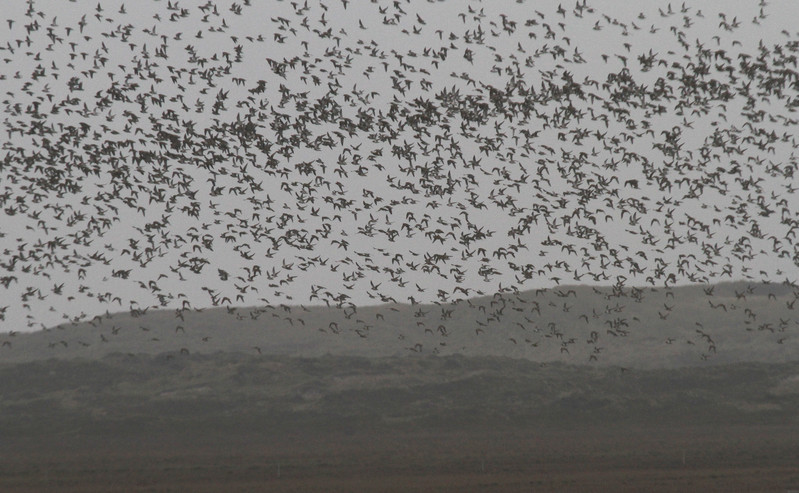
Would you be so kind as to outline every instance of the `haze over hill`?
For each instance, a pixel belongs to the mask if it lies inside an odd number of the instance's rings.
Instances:
[[[1,362],[18,362],[54,358],[100,358],[111,353],[154,354],[211,354],[219,352],[304,356],[339,355],[377,357],[425,354],[480,356],[503,356],[541,361],[561,361],[575,364],[616,365],[655,368],[760,361],[792,361],[799,352],[799,340],[793,308],[798,290],[786,284],[757,284],[743,282],[661,289],[643,288],[618,289],[568,285],[555,290],[537,290],[476,298],[453,304],[392,304],[344,309],[282,305],[234,309],[222,308],[180,312],[172,310],[123,312],[96,317],[90,322],[63,325],[43,331],[2,335]]]

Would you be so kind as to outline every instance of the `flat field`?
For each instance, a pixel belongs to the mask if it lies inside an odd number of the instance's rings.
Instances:
[[[0,366],[0,491],[7,492],[174,492],[291,491],[301,492],[554,491],[799,491],[799,363],[749,364],[663,370],[639,370],[536,363],[505,358],[428,357],[386,358],[323,357],[318,359],[220,354],[213,356],[111,356],[98,360],[53,360]]]
[[[172,491],[225,492],[237,491],[318,492],[548,491],[636,492],[645,491],[787,491],[799,488],[799,441],[794,427],[769,426],[756,428],[741,426],[696,427],[688,424],[683,427],[644,428],[629,426],[515,432],[482,430],[437,432],[359,432],[348,434],[309,435],[289,432],[276,437],[257,434],[236,437],[199,433],[188,440],[168,433],[103,439],[99,437],[57,437],[45,448],[33,443],[14,443],[14,452],[4,447],[0,469],[0,490],[7,492],[61,491],[68,492],[98,492],[121,491],[162,492]]]

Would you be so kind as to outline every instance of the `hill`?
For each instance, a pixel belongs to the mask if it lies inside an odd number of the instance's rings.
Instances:
[[[66,324],[42,331],[1,335],[0,362],[22,362],[53,358],[77,358],[98,359],[113,353],[150,354],[214,354],[220,352],[311,357],[325,355],[380,357],[421,354],[512,357],[541,362],[555,361],[649,368],[665,368],[741,362],[781,362],[793,360],[799,348],[798,326],[793,308],[799,294],[790,285],[737,282],[706,286],[616,289],[576,286],[474,298],[452,304],[395,304],[378,306],[333,308],[279,305],[275,306],[189,310],[134,310],[97,316],[89,322]]]
[[[148,491],[155,487],[184,491],[440,491],[454,486],[463,491],[728,491],[740,489],[779,491],[796,486],[799,451],[795,441],[799,403],[799,361],[795,361],[794,290],[775,285],[728,284],[619,292],[583,286],[470,299],[455,305],[389,305],[342,310],[297,306],[121,313],[34,333],[5,335],[0,364],[0,488],[4,491]]]

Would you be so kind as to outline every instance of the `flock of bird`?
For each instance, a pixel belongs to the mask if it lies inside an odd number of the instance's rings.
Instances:
[[[216,0],[200,5],[178,1],[78,3],[65,12],[52,3],[28,0],[16,16],[7,19],[0,41],[0,86],[3,107],[0,193],[0,319],[10,329],[46,327],[42,320],[101,321],[124,309],[136,317],[154,308],[170,308],[178,325],[186,312],[209,306],[261,306],[263,314],[301,303],[325,305],[349,314],[368,303],[449,304],[480,296],[505,300],[525,290],[550,288],[562,294],[563,308],[579,303],[569,285],[611,286],[606,312],[615,320],[613,297],[636,296],[642,286],[655,288],[738,279],[778,282],[791,288],[790,308],[799,296],[797,284],[799,212],[796,147],[799,36],[767,27],[781,17],[761,1],[752,19],[669,3],[652,12],[609,14],[582,0],[544,10],[536,1],[502,5],[477,2],[335,1],[236,2]],[[431,322],[427,324],[444,339],[455,328]],[[375,324],[351,328],[365,338]],[[774,40],[753,40],[751,32],[771,34]]]

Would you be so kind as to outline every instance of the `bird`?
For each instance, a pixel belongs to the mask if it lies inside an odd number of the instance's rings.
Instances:
[[[799,222],[792,202],[796,121],[789,93],[790,74],[773,68],[792,66],[797,48],[788,31],[788,43],[757,42],[739,33],[764,31],[778,21],[759,5],[749,13],[723,13],[714,21],[691,9],[662,6],[657,15],[605,13],[583,4],[532,11],[505,5],[495,12],[465,4],[433,16],[422,6],[395,3],[371,6],[369,17],[351,11],[346,0],[338,6],[292,2],[277,6],[256,26],[245,21],[266,12],[254,2],[177,7],[173,2],[141,6],[141,18],[125,8],[88,7],[67,21],[51,5],[10,15],[3,55],[3,175],[11,185],[0,191],[0,222],[16,225],[0,235],[0,284],[14,302],[0,308],[0,323],[37,325],[36,315],[49,316],[57,296],[69,301],[65,320],[103,322],[78,315],[84,303],[103,311],[109,303],[137,319],[163,307],[188,312],[224,306],[229,317],[247,317],[235,309],[262,301],[276,322],[300,328],[305,322],[281,312],[296,299],[337,310],[341,316],[314,326],[338,336],[370,339],[387,320],[375,316],[376,328],[350,327],[353,307],[369,304],[447,305],[486,294],[499,296],[473,311],[482,338],[497,324],[516,329],[511,312],[518,307],[537,319],[573,316],[581,328],[558,328],[549,338],[568,341],[562,330],[588,330],[622,339],[629,329],[620,304],[578,309],[584,291],[569,280],[602,286],[604,296],[641,301],[641,286],[665,288],[665,309],[652,321],[665,326],[681,309],[671,288],[685,282],[699,285],[715,314],[753,321],[754,293],[743,287],[731,297],[720,295],[717,280],[765,281],[791,271]],[[544,285],[541,303],[511,303],[512,295]],[[457,337],[455,324],[439,325],[436,337]],[[766,298],[792,309],[795,301],[772,292]],[[416,327],[435,327],[439,323],[420,315]],[[197,337],[182,319],[181,336]],[[571,343],[556,350],[565,354],[576,352]],[[604,50],[587,49],[599,39]]]

